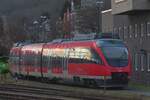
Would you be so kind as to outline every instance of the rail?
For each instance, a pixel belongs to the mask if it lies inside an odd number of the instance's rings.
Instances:
[[[142,100],[139,95],[139,98],[135,97],[127,98],[129,97],[123,98],[125,97],[120,97],[109,95],[108,94],[98,93],[98,89],[97,91],[96,89],[94,94],[92,89],[92,94],[91,91],[86,91],[91,89],[82,88],[78,88],[80,89],[79,91],[77,87],[76,89],[68,89],[68,86],[62,86],[54,87],[57,85],[49,85],[47,86],[46,84],[42,86],[39,86],[39,84],[37,84],[38,86],[32,84],[32,85],[28,83],[29,84],[22,83],[24,84],[1,84],[0,87],[0,97],[2,97],[6,99],[8,98],[11,99],[19,100],[18,97],[23,99],[20,100],[27,100],[33,100],[33,98],[39,100],[50,100],[48,99],[57,100],[67,100],[65,99],[71,100],[69,99],[78,100],[134,100]],[[85,89],[84,93],[83,90],[83,89]]]

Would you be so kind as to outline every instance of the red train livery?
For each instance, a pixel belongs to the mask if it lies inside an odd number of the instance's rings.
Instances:
[[[64,81],[83,84],[92,84],[100,86],[115,86],[120,87],[125,86],[127,85],[131,75],[131,61],[129,53],[127,48],[123,42],[121,40],[117,39],[95,39],[95,40],[73,41],[62,41],[58,42],[42,43],[36,43],[13,47],[10,52],[10,61],[11,71],[15,76],[20,77],[27,77],[44,78],[49,80],[54,79],[62,80]]]

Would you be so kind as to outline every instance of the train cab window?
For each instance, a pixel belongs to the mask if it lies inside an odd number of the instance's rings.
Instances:
[[[112,39],[108,40],[98,40],[97,42],[97,46],[101,49],[104,56],[107,61],[107,62],[110,66],[117,67],[126,67],[128,64],[128,51],[124,44],[121,40],[117,40]]]

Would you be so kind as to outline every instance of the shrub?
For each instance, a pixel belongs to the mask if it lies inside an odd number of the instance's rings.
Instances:
[[[5,74],[9,73],[9,68],[7,63],[1,62],[0,63],[0,74]]]

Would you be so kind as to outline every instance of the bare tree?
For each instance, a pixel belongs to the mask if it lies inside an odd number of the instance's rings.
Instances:
[[[97,23],[98,25],[97,18],[97,11],[96,7],[90,7],[86,8],[83,8],[77,11],[76,10],[75,25],[77,26],[76,29],[77,30],[80,32],[84,33],[95,32],[96,32],[97,28]]]

